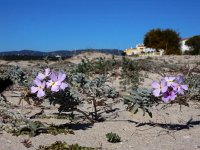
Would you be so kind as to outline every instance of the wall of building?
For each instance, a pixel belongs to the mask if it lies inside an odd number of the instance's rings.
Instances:
[[[186,44],[185,46],[185,42],[189,39],[185,39],[181,40],[181,51],[184,52],[189,50],[190,49]]]

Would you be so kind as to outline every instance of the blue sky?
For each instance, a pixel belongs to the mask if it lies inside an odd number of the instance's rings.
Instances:
[[[144,42],[143,41],[145,33],[154,28],[159,28],[164,29],[168,28],[173,29],[180,33],[182,38],[189,37],[200,34],[200,0],[0,0],[0,51],[17,50],[27,49],[45,51],[73,49],[98,48],[111,48],[124,49],[130,47],[135,47],[135,44]]]

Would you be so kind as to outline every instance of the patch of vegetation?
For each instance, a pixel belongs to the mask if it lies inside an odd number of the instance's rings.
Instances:
[[[111,133],[107,133],[106,135],[108,142],[115,143],[121,142],[121,140],[120,136],[115,133],[109,132]]]
[[[106,83],[107,82],[107,78],[105,75],[101,75],[95,78],[91,79],[86,78],[84,74],[78,74],[74,76],[73,82],[74,84],[72,85],[76,86],[80,93],[81,93],[82,97],[87,97],[87,101],[88,103],[94,105],[92,106],[94,111],[89,113],[90,114],[92,115],[92,119],[93,119],[96,121],[98,121],[102,119],[100,117],[98,112],[102,110],[103,109],[109,108],[108,104],[107,103],[108,98],[114,99],[113,100],[114,103],[118,96],[119,96],[117,91]]]
[[[61,125],[55,126],[57,125],[52,125],[48,127],[48,133],[54,135],[62,134],[62,133],[66,135],[69,134],[74,134],[74,132],[70,129],[69,129],[65,126]]]
[[[41,144],[37,150],[95,150],[94,148],[88,147],[84,147],[77,144],[75,144],[69,145],[65,142],[58,141],[54,143],[49,146],[42,146]]]
[[[5,99],[5,97],[0,94],[0,130],[3,130],[9,133],[13,133],[15,131],[21,126],[25,124],[29,120],[26,118],[21,114],[19,112],[13,111],[13,107],[15,107]]]
[[[127,86],[129,85],[133,86],[138,87],[140,82],[144,80],[143,79],[141,72],[140,74],[141,68],[139,66],[140,61],[135,61],[124,57],[122,63],[122,67],[121,74],[122,82],[120,84],[124,86],[124,90],[126,91],[127,90]]]
[[[62,133],[66,135],[67,134],[74,134],[74,132],[66,127],[67,126],[58,125],[60,126],[52,125],[48,127],[44,126],[41,122],[37,121],[34,122],[29,122],[28,125],[25,126],[20,128],[19,130],[14,131],[13,135],[17,136],[22,135],[27,135],[32,136],[30,137],[36,136],[42,133],[50,134],[55,135],[62,134]]]
[[[48,127],[47,127],[40,122],[39,121],[35,121],[35,122],[30,121],[26,123],[28,124],[24,126],[19,128],[19,129],[13,132],[13,135],[17,136],[22,135],[28,135],[32,137],[35,136],[39,135],[41,133],[48,133]]]
[[[198,101],[200,102],[200,74],[192,74],[188,77],[187,77],[185,82],[189,85],[189,90],[190,88],[189,93],[189,97],[191,100]]]
[[[137,113],[140,108],[143,111],[143,115],[145,115],[145,113],[148,113],[149,116],[152,117],[151,109],[154,104],[157,103],[158,103],[158,99],[154,96],[152,94],[151,90],[140,88],[132,88],[134,89],[130,90],[130,93],[124,96],[124,104],[127,104],[127,110],[133,112],[133,113]]]
[[[115,59],[114,55],[113,57],[110,61],[110,59],[107,59],[103,57],[95,58],[91,60],[90,61],[87,57],[84,59],[82,59],[82,62],[76,66],[75,70],[74,71],[74,72],[79,73],[83,73],[87,75],[98,74],[104,74],[104,75],[108,73],[108,72],[113,70],[114,69],[119,68],[120,64],[120,61],[115,60]]]

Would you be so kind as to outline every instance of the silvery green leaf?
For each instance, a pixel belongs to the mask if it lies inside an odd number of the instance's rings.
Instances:
[[[131,110],[134,114],[137,113],[138,109],[140,106],[140,105],[136,103],[137,104],[134,104]]]

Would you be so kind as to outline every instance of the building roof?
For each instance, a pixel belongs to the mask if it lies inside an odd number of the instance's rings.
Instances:
[[[138,47],[146,47],[142,44],[137,44],[139,45],[135,45]]]

